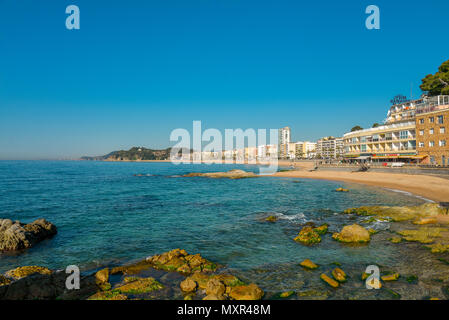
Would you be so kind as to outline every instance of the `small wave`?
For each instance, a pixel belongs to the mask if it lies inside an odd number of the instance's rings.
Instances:
[[[427,202],[434,203],[435,201],[429,199],[422,196],[417,195],[406,191],[394,189],[386,188],[384,189],[394,192],[399,193],[413,197],[423,200]]]
[[[306,217],[305,216],[303,213],[293,214],[295,215],[289,215],[281,213],[275,213],[274,215],[278,217],[278,219],[283,220],[287,220],[291,221],[296,220],[305,220]]]

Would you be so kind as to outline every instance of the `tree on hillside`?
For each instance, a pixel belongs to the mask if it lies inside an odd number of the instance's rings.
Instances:
[[[372,128],[376,128],[380,126],[380,124],[378,123],[374,123],[372,126]]]
[[[363,130],[363,128],[357,125],[358,126],[354,126],[351,130],[351,132],[362,130]]]
[[[449,95],[449,59],[448,61],[443,62],[439,68],[437,73],[428,75],[422,79],[422,83],[420,87],[422,91],[426,92],[429,96],[444,95]]]

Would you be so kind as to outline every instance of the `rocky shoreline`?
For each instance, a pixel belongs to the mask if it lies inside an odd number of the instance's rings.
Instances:
[[[300,276],[301,281],[286,290],[274,290],[260,285],[265,284],[261,277],[241,276],[241,272],[228,269],[197,254],[190,254],[182,249],[176,249],[124,265],[110,265],[86,272],[81,277],[81,290],[68,290],[65,284],[68,274],[63,270],[52,270],[39,266],[23,266],[8,271],[0,276],[0,299],[11,300],[34,299],[64,299],[115,300],[146,299],[225,300],[292,299],[349,299],[397,299],[404,298],[449,299],[449,220],[444,210],[434,203],[427,203],[419,206],[409,207],[393,207],[379,206],[350,208],[339,214],[348,219],[347,225],[337,229],[326,223],[317,226],[309,222],[302,226],[297,236],[289,240],[313,250],[330,242],[347,247],[349,253],[359,246],[369,247],[373,241],[396,247],[398,251],[404,250],[425,253],[423,261],[411,256],[405,256],[410,262],[394,267],[380,266],[380,280],[371,284],[376,290],[364,290],[368,275],[359,266],[343,265],[336,261],[330,264],[308,257],[297,257],[297,266],[289,266],[289,272],[283,272],[283,265],[277,266],[274,271],[256,270],[254,275],[268,273],[272,279],[276,279],[278,271],[280,277]],[[390,230],[378,231],[363,227],[373,222],[389,222]],[[48,231],[50,223],[32,222],[33,228],[20,225],[25,230],[37,230],[36,224]],[[276,224],[280,222],[275,215],[259,218],[261,223]],[[241,281],[249,278],[253,281]],[[14,225],[8,222],[9,228]]]

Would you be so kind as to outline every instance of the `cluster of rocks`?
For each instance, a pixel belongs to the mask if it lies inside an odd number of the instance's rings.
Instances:
[[[346,226],[339,232],[333,234],[332,237],[335,240],[345,243],[366,243],[370,241],[370,233],[374,233],[375,231],[370,232],[363,227],[354,223],[353,225]],[[305,245],[310,245],[315,244],[321,242],[321,235],[327,234],[328,228],[328,224],[324,224],[316,228],[310,225],[304,226],[294,240],[301,243]]]
[[[222,178],[237,179],[248,178],[257,177],[258,175],[252,172],[248,172],[243,170],[235,169],[226,172],[222,172],[200,173],[191,173],[181,176],[184,177],[199,177],[218,178]]]
[[[263,290],[253,283],[249,284],[245,284],[236,277],[228,274],[221,274],[211,275],[197,272],[192,275],[181,282],[180,286],[181,290],[187,294],[185,299],[191,299],[192,297],[197,291],[205,294],[204,300],[225,300],[229,299],[238,300],[260,300],[264,294]]]
[[[39,219],[29,224],[24,224],[19,221],[13,221],[9,219],[0,219],[0,251],[12,251],[30,248],[42,240],[52,237],[57,233],[57,229],[55,225],[43,219]]]

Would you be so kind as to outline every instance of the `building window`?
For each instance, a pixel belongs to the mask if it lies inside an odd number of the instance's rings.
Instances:
[[[439,142],[439,146],[442,147],[446,146],[446,140],[440,140]]]
[[[429,121],[430,123],[434,123],[434,117],[429,117]]]
[[[434,147],[434,141],[429,141],[429,147]]]
[[[419,133],[420,136],[424,135],[424,130],[420,130]]]
[[[422,148],[424,147],[424,142],[419,142],[419,147]]]
[[[438,124],[443,124],[443,115],[441,115],[437,117],[438,121]]]
[[[400,131],[400,139],[407,139],[408,137],[408,131]]]
[[[367,148],[368,147],[364,144],[365,145],[361,145],[361,152],[366,152]]]
[[[422,119],[419,119],[419,123],[422,124],[424,124],[424,118],[420,118]]]
[[[440,127],[440,133],[443,134],[445,133],[445,127]]]
[[[434,134],[434,129],[432,128],[430,129],[429,130],[429,134],[432,134],[430,135]]]

